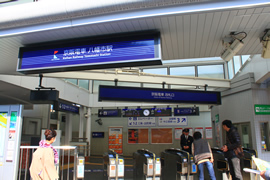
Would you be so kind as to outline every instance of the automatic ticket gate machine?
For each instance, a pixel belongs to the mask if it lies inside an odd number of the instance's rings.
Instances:
[[[197,172],[197,167],[195,163],[193,155],[192,155],[185,151],[178,149],[170,148],[172,149],[167,149],[161,153],[161,167],[162,165],[161,179],[164,180],[170,179],[171,180],[193,180],[194,176]]]
[[[140,149],[133,153],[134,166],[133,175],[133,179],[140,180],[160,180],[161,170],[161,165],[160,158],[158,157],[152,152],[146,149]]]
[[[225,157],[224,153],[221,149],[215,148],[211,148],[214,160],[214,170],[216,178],[217,179],[225,180],[229,180],[229,166],[226,158]],[[207,174],[206,172],[205,175]]]
[[[109,150],[107,154],[106,152],[103,156],[103,163],[104,169],[103,173],[104,177],[103,179],[110,180],[123,180],[124,178],[124,159],[123,157],[118,155],[117,153],[112,150]]]
[[[256,150],[245,148],[243,148],[244,156],[242,159],[243,159],[243,168],[241,169],[246,168],[253,169],[257,169],[256,164],[253,162],[252,157],[258,157],[257,152]],[[256,179],[256,174],[252,173],[249,173],[243,172],[243,177],[244,179],[248,179],[252,180]]]

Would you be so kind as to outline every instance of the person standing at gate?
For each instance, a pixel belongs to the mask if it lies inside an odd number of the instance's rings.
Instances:
[[[41,140],[39,144],[39,148],[33,153],[33,157],[30,168],[30,174],[33,180],[41,180],[39,179],[46,180],[54,180],[58,179],[58,175],[54,164],[58,162],[58,155],[57,151],[53,148],[51,144],[55,141],[56,137],[57,134],[55,130],[51,130],[47,129],[44,134],[46,139],[47,140]]]
[[[189,135],[189,129],[187,128],[186,127],[183,131],[183,133],[180,138],[181,142],[180,140],[180,145],[182,149],[183,150],[189,152],[191,155],[191,146],[193,142],[193,137]]]
[[[225,120],[222,122],[222,126],[223,128],[226,132],[227,137],[226,140],[227,141],[226,143],[221,149],[225,154],[225,156],[228,160],[229,165],[230,173],[232,177],[232,180],[242,180],[243,178],[241,172],[240,164],[240,160],[238,156],[235,154],[234,150],[240,146],[241,146],[240,136],[239,135],[236,128],[233,126],[231,121],[229,120]]]
[[[204,165],[207,167],[209,175],[211,180],[216,180],[216,179],[212,162],[214,161],[213,156],[210,145],[209,144],[207,140],[202,139],[202,135],[199,131],[195,132],[193,136],[194,140],[192,146],[192,153],[194,156],[195,162],[197,165],[199,172],[199,180],[204,180]]]

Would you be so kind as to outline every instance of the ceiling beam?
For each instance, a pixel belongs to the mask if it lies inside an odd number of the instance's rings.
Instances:
[[[218,79],[206,78],[192,77],[176,76],[164,75],[160,75],[145,73],[142,72],[137,74],[133,73],[129,73],[118,71],[97,70],[93,71],[86,71],[74,72],[54,73],[50,73],[44,74],[44,77],[67,78],[85,79],[90,80],[102,80],[113,81],[116,79],[120,82],[126,82],[143,83],[162,84],[164,81],[166,84],[173,85],[196,86],[203,86],[208,85],[208,87],[230,88],[230,80]]]

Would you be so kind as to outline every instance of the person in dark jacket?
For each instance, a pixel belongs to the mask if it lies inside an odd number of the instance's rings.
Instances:
[[[193,137],[189,135],[189,128],[188,130],[187,128],[183,130],[183,133],[180,138],[181,140],[180,145],[182,149],[183,150],[189,152],[191,155],[191,146],[193,141]]]
[[[225,120],[222,122],[222,126],[223,128],[226,132],[227,137],[226,140],[226,144],[221,148],[225,154],[225,155],[228,160],[230,171],[231,177],[232,175],[232,180],[243,180],[240,167],[240,160],[236,155],[234,152],[234,148],[235,149],[240,146],[241,146],[240,136],[239,135],[236,128],[233,126],[231,121],[229,120]]]
[[[199,132],[195,132],[193,136],[194,140],[192,146],[192,152],[194,156],[195,162],[197,164],[199,172],[199,180],[204,180],[204,165],[207,167],[209,175],[211,180],[216,180],[216,179],[212,162],[214,161],[213,156],[210,145],[209,144],[207,140],[201,139],[202,138],[202,134]]]

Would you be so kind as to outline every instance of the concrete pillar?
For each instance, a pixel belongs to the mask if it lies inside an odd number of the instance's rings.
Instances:
[[[71,140],[72,142],[72,115],[71,113],[67,113],[66,115],[66,119],[65,134],[65,145],[69,145],[70,143]]]
[[[84,122],[85,116],[84,107],[82,106],[80,106],[80,111],[79,109],[80,114],[79,127],[79,138],[84,138],[83,137],[84,127]],[[80,139],[79,141],[83,141],[84,140]]]
[[[88,155],[89,157],[90,155],[91,140],[91,108],[87,108],[87,113],[88,117],[87,115],[86,126],[86,137],[89,144]]]

